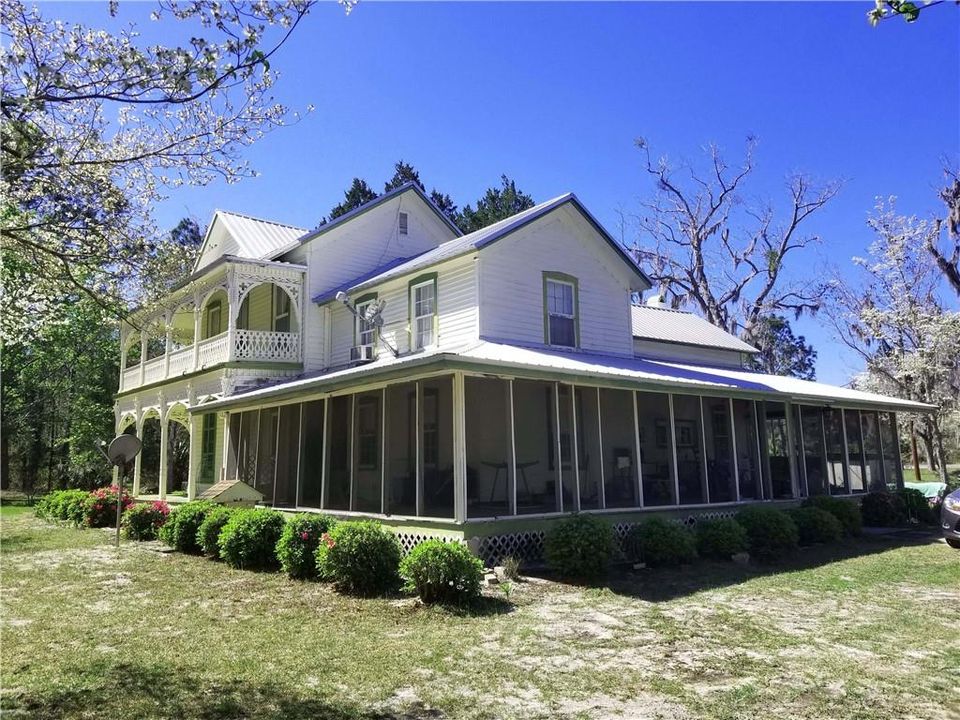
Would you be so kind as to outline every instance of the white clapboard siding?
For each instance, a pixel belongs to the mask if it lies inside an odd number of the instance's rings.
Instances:
[[[437,273],[438,330],[437,341],[439,349],[463,347],[476,339],[477,315],[475,261],[472,256],[466,256],[438,265],[428,271]],[[396,279],[363,291],[364,295],[374,291],[384,302],[382,337],[401,353],[407,353],[410,347],[409,286],[413,277],[420,277],[419,273]],[[350,349],[355,342],[354,318],[341,303],[329,303],[332,327],[330,366],[338,367],[350,363]],[[378,354],[391,352],[382,342],[377,350]]]
[[[736,351],[716,348],[702,347],[634,338],[634,350],[636,355],[647,358],[696,363],[735,368],[743,368],[744,354]]]
[[[481,252],[479,262],[480,308],[480,336],[486,339],[504,340],[529,344],[544,343],[543,271],[568,273],[578,279],[580,343],[582,349],[613,354],[629,355],[633,354],[629,293],[630,269],[580,215],[564,208],[490,245]]]
[[[273,297],[273,284],[266,283],[252,288],[246,298],[248,316],[247,329],[254,330],[272,330]]]

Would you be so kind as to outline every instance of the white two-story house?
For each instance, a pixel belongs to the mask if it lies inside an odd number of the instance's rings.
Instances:
[[[123,370],[116,406],[118,431],[143,432],[146,423],[160,423],[159,459],[139,456],[134,473],[135,494],[193,498],[215,483],[239,480],[258,490],[265,506],[376,518],[395,528],[406,545],[428,535],[463,537],[488,559],[507,552],[535,554],[548,521],[572,512],[606,513],[621,530],[646,512],[666,512],[688,519],[734,512],[742,502],[790,502],[814,494],[856,495],[872,488],[902,485],[895,411],[927,409],[913,402],[744,369],[755,349],[690,313],[631,301],[652,288],[642,270],[572,194],[562,195],[470,235],[461,235],[415,185],[405,185],[312,231],[224,212],[214,214],[193,273],[172,291],[161,309],[135,316],[122,328]],[[189,457],[177,459],[169,450],[174,433],[188,433]],[[160,469],[148,488],[143,468],[153,462]]]

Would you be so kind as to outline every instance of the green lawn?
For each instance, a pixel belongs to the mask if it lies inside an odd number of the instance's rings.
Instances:
[[[129,542],[116,554],[107,532],[47,526],[21,507],[3,507],[1,532],[3,629],[0,709],[12,717],[67,718],[657,718],[943,718],[960,709],[960,554],[934,537],[912,541],[862,540],[846,547],[805,551],[788,567],[765,573],[732,565],[702,564],[678,571],[645,571],[596,589],[537,580],[512,585],[509,601],[496,590],[478,613],[464,614],[424,608],[407,598],[364,600],[339,597],[323,584],[293,582],[280,575],[237,571],[201,558],[159,553]]]

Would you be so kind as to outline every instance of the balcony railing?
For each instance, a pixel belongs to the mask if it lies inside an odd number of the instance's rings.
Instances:
[[[234,351],[231,359],[229,333],[225,332],[207,339],[200,340],[196,347],[192,345],[180,348],[166,355],[147,360],[143,367],[139,364],[125,369],[122,376],[120,390],[125,391],[145,385],[171,379],[233,360],[244,362],[280,362],[301,363],[301,335],[297,333],[236,329],[234,336]]]

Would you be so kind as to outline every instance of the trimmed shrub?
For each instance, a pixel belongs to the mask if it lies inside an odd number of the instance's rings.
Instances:
[[[465,604],[480,596],[483,577],[483,566],[481,561],[473,555],[466,546],[460,543],[433,539],[418,544],[400,563],[400,573],[405,581],[405,589],[415,591],[424,603]]]
[[[838,519],[832,514],[820,508],[808,506],[791,510],[790,515],[797,527],[800,546],[808,546],[820,543],[833,543],[839,541],[844,533],[843,527]]]
[[[770,562],[795,551],[799,543],[799,535],[795,523],[787,513],[772,507],[750,506],[740,511],[735,519],[747,532],[751,556],[762,562]]]
[[[602,576],[606,571],[615,551],[615,540],[612,526],[601,518],[591,515],[578,514],[556,522],[546,535],[544,541],[544,556],[548,566],[560,575],[566,577],[587,579]]]
[[[624,540],[625,551],[629,559],[644,563],[650,566],[669,566],[693,562],[697,556],[696,544],[693,534],[685,527],[675,521],[660,517],[651,517],[630,528]]]
[[[139,503],[133,505],[123,512],[122,521],[127,537],[134,540],[142,541],[153,540],[157,538],[157,534],[166,522],[170,512],[169,506],[164,501],[155,501],[151,503]]]
[[[221,559],[218,541],[222,529],[237,510],[218,505],[206,513],[197,530],[196,541],[203,554],[216,559]]]
[[[133,503],[132,497],[124,490],[120,493],[120,488],[114,484],[110,486],[98,489],[89,494],[85,500],[84,511],[85,509],[84,522],[88,527],[100,528],[105,527],[114,527],[116,522],[118,494],[120,494],[121,512],[126,511]]]
[[[38,517],[51,521],[60,521],[67,522],[77,525],[83,523],[86,513],[86,501],[90,493],[79,489],[65,489],[51,492],[39,499],[35,506],[35,513]]]
[[[889,527],[901,525],[905,522],[907,514],[905,501],[899,496],[885,491],[869,493],[862,498],[861,507],[862,524],[871,527]]]
[[[733,519],[727,518],[710,521],[698,522],[695,533],[697,550],[701,556],[723,560],[730,560],[733,555],[747,551],[749,547],[749,539],[745,529]]]
[[[276,548],[286,522],[284,515],[278,511],[264,508],[236,510],[222,529],[218,538],[218,545],[221,558],[232,567],[244,569],[276,569],[279,565],[276,553]]]
[[[350,521],[336,523],[332,530],[322,536],[316,552],[317,571],[320,578],[333,582],[339,591],[353,594],[369,596],[381,594],[394,590],[399,583],[398,571],[401,554],[399,542],[394,534],[373,521]]]
[[[804,501],[803,506],[809,506],[816,507],[831,513],[840,521],[846,535],[857,536],[861,535],[862,525],[860,507],[856,502],[824,495],[811,497]]]
[[[210,501],[201,500],[180,504],[172,509],[165,524],[160,528],[158,536],[161,541],[181,552],[197,554],[201,552],[201,547],[198,542],[198,529],[209,512],[220,506]]]
[[[317,576],[316,552],[322,536],[332,528],[335,522],[333,518],[320,514],[299,514],[286,523],[276,547],[276,555],[283,571],[293,578],[311,578]]]
[[[896,495],[902,500],[906,517],[911,521],[923,524],[932,524],[936,523],[936,514],[930,506],[929,502],[924,494],[919,490],[912,488],[899,490]]]

